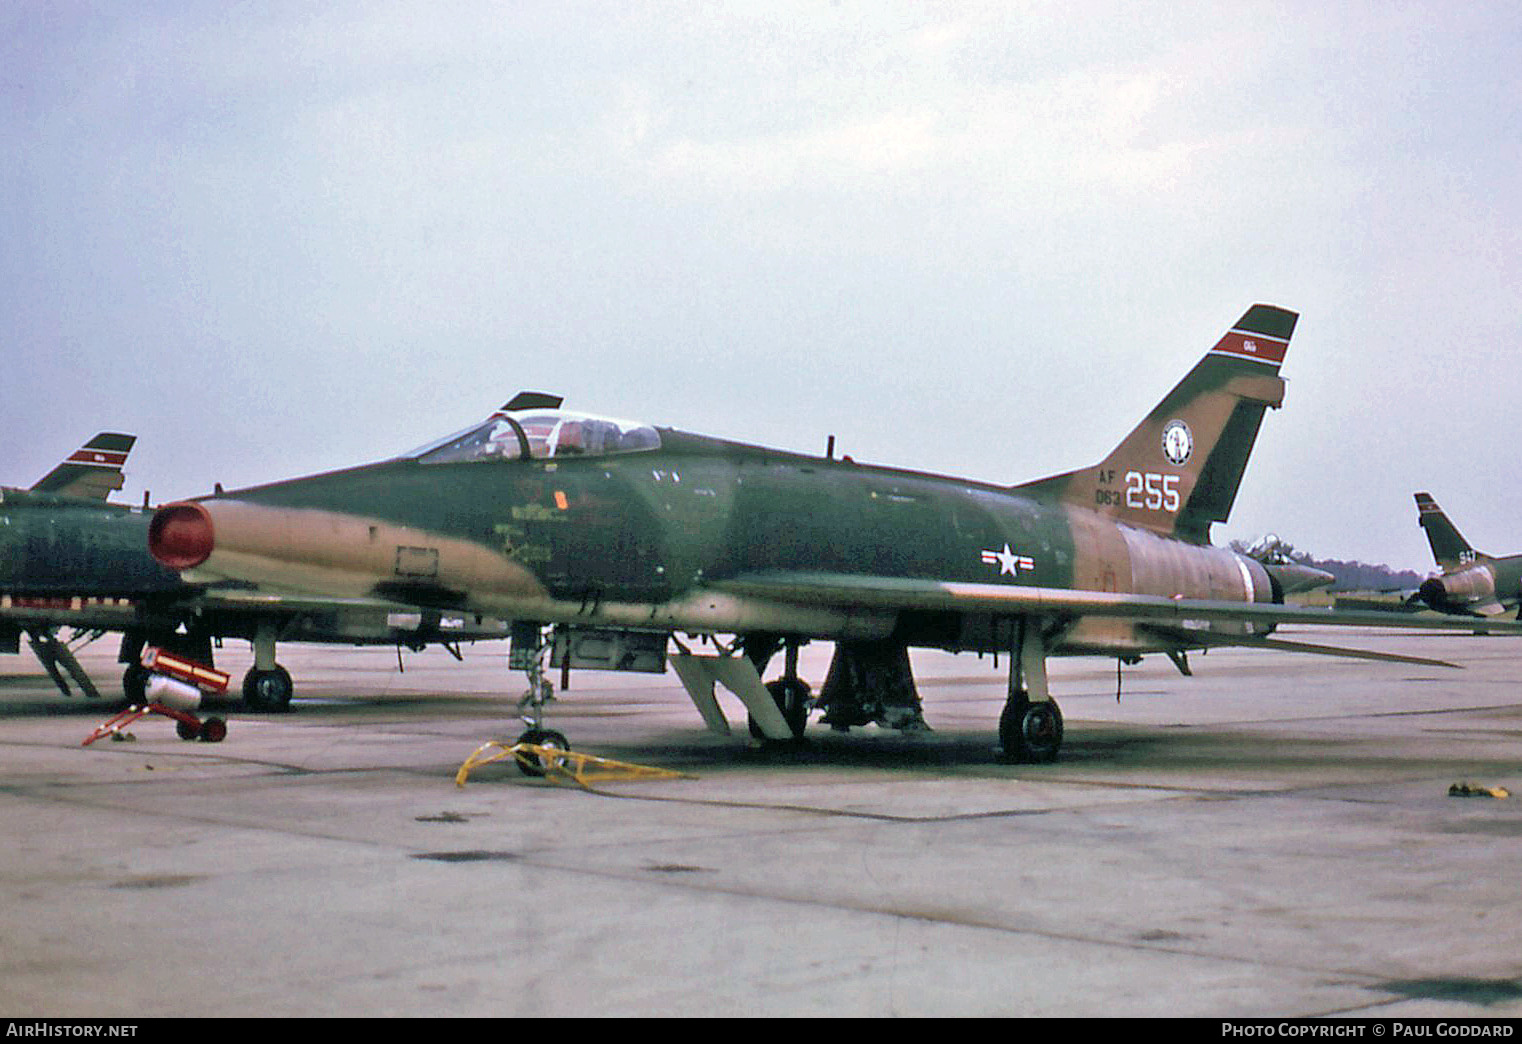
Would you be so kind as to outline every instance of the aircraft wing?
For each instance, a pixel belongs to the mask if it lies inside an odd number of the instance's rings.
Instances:
[[[1153,622],[1187,629],[1191,621],[1231,621],[1273,624],[1302,624],[1522,634],[1522,623],[1474,618],[1423,618],[1417,621],[1404,614],[1376,611],[1349,611],[1264,603],[1231,602],[1123,593],[846,574],[783,572],[766,572],[712,582],[714,586],[739,594],[801,604],[911,611],[960,612],[987,615],[1029,614],[1062,617],[1095,616]]]
[[[413,636],[422,641],[477,641],[508,637],[509,622],[462,611],[428,609],[414,604],[364,597],[350,598],[212,588],[138,597],[29,596],[0,594],[0,633],[8,626],[31,629],[63,626],[78,629],[113,631],[172,629],[178,620],[188,616],[212,618],[233,629],[219,633],[242,634],[234,620],[281,620],[281,639],[358,644],[390,644],[399,637]]]
[[[216,612],[267,613],[273,615],[331,613],[351,611],[416,615],[418,606],[367,598],[341,598],[264,593],[246,590],[217,590],[213,589],[143,597],[105,597],[0,595],[0,619],[25,625],[66,626],[120,630],[142,624],[145,615],[169,620],[178,614]]]
[[[86,629],[122,630],[139,620],[138,605],[128,598],[27,596],[0,594],[0,624],[12,624],[29,627],[48,627],[62,625]]]
[[[367,644],[442,642],[446,643],[469,642],[507,638],[511,622],[462,610],[433,608],[375,597],[343,597],[266,592],[242,588],[210,588],[186,595],[182,605],[199,615],[228,621],[237,617],[283,621],[280,634],[282,640]]]
[[[368,597],[341,597],[281,592],[277,593],[244,588],[224,588],[208,587],[188,596],[188,601],[199,609],[210,609],[244,611],[300,612],[371,611],[378,612],[417,613],[419,605]]]

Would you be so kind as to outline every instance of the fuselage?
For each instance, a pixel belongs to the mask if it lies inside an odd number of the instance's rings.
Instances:
[[[1122,592],[1234,602],[1274,601],[1273,582],[1258,563],[1227,550],[1173,539],[1074,506],[979,482],[793,454],[661,429],[658,447],[638,452],[443,461],[402,459],[228,493],[184,506],[205,513],[207,545],[190,578],[236,578],[268,587],[349,597],[371,596],[543,622],[718,633],[778,633],[830,639],[892,637],[913,645],[960,649],[1007,649],[997,620],[959,614],[891,612],[778,602],[726,593],[724,580],[761,574],[810,573]],[[1129,653],[1178,648],[1180,644],[1121,620],[1084,619],[1066,630],[1056,651]]]
[[[60,596],[85,594],[103,597],[142,597],[183,591],[187,587],[178,574],[157,563],[148,552],[147,538],[150,515],[124,506],[89,500],[7,489],[0,491],[0,593],[16,596]]]
[[[1494,615],[1517,608],[1522,601],[1522,556],[1493,557],[1484,555],[1474,555],[1469,563],[1449,568],[1425,580],[1419,590],[1420,598],[1431,608],[1440,612],[1465,615]]]
[[[440,631],[436,615],[414,619],[380,611],[299,613],[276,606],[243,610],[203,606],[196,598],[202,589],[155,560],[149,550],[150,513],[118,504],[12,489],[0,489],[0,637],[16,638],[20,628],[46,628],[60,625],[86,630],[126,631],[163,637],[183,622],[197,623],[220,637],[252,637],[262,616],[280,619],[283,634],[291,640],[369,644],[414,644],[438,640],[472,640],[502,636],[504,630],[496,620],[480,628],[467,621],[452,621],[449,630]]]

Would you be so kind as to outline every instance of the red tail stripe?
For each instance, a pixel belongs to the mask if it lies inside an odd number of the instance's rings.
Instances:
[[[1212,350],[1212,353],[1224,354],[1277,366],[1283,363],[1289,341],[1256,333],[1246,332],[1234,329],[1226,334]]]
[[[78,450],[68,458],[67,463],[100,465],[115,467],[122,467],[128,459],[128,453],[90,449],[86,448]]]

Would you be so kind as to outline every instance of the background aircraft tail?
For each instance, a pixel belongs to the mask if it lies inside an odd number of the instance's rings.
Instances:
[[[104,500],[113,492],[123,487],[123,468],[136,439],[136,435],[102,432],[95,436],[31,487],[31,491],[90,499]]]
[[[1130,525],[1200,543],[1208,542],[1210,524],[1227,520],[1266,408],[1281,406],[1285,383],[1278,374],[1299,315],[1270,305],[1253,305],[1123,442],[1103,461],[1092,467],[1040,480],[1017,488],[1105,514]]]
[[[1444,570],[1471,562],[1478,557],[1485,557],[1478,554],[1450,521],[1435,500],[1427,492],[1416,492],[1414,496],[1418,509],[1419,525],[1425,530],[1436,564]]]

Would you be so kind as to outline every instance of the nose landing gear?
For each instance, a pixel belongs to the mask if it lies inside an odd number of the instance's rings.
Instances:
[[[530,637],[526,629],[522,631],[515,627],[509,666],[521,666],[525,671],[530,685],[518,702],[518,709],[528,729],[518,737],[516,744],[535,747],[545,753],[529,752],[518,759],[519,769],[529,777],[543,777],[547,771],[563,768],[565,761],[554,756],[553,751],[571,751],[569,741],[561,732],[544,727],[545,706],[555,700],[553,685],[544,669],[549,647],[543,640],[543,633],[537,626],[532,629],[531,642],[519,640]]]

